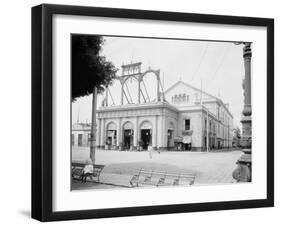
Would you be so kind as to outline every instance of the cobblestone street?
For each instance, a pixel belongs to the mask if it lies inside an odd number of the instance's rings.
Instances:
[[[119,151],[103,150],[96,150],[96,164],[103,164],[105,167],[100,176],[101,183],[110,185],[125,186],[129,187],[129,182],[133,175],[137,173],[141,168],[143,169],[173,173],[195,173],[196,177],[194,185],[200,185],[233,183],[232,172],[235,168],[237,159],[241,156],[241,151],[237,150],[220,152],[218,151],[206,153],[207,152],[169,152],[165,151],[160,153],[154,152],[151,159],[148,152]],[[75,161],[83,161],[87,159],[89,155],[89,147],[79,147],[81,148],[73,147],[72,152],[72,159]],[[107,188],[107,186],[99,186],[93,184],[92,188]],[[77,184],[72,188],[75,190],[81,187]],[[89,185],[83,185],[83,186],[89,188]],[[112,186],[108,186],[108,187],[112,188]]]

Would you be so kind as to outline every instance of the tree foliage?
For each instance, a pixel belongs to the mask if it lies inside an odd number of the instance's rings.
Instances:
[[[94,87],[97,87],[99,93],[102,92],[107,85],[110,85],[115,77],[117,70],[111,62],[106,60],[104,56],[100,56],[100,54],[104,40],[101,36],[87,35],[72,35],[72,69],[72,101],[76,101],[76,98],[88,95],[92,93]]]
[[[239,127],[237,127],[233,129],[234,133],[234,138],[239,139],[241,138],[241,132]]]

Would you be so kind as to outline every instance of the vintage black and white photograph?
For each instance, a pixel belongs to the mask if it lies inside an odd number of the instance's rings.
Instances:
[[[251,62],[253,46],[251,42],[235,41],[199,40],[114,36],[87,34],[71,34],[71,179],[71,190],[120,189],[129,189],[175,187],[226,185],[241,182],[252,182],[251,136]]]

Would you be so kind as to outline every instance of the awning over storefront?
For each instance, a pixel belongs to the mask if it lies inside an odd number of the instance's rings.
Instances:
[[[186,143],[191,143],[191,136],[186,135],[188,136],[183,136],[183,138],[182,142],[188,144]]]

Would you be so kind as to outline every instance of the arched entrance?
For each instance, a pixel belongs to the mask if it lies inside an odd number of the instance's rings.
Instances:
[[[114,149],[116,147],[117,139],[117,127],[115,123],[114,122],[110,122],[107,126],[106,135],[106,144],[108,147],[108,149]]]
[[[132,148],[133,144],[134,128],[133,123],[129,122],[126,122],[123,126],[123,141],[124,149],[130,150]]]
[[[140,127],[140,138],[141,144],[140,144],[144,150],[147,150],[148,146],[151,145],[152,145],[152,123],[148,121],[146,121],[142,123]]]

